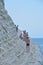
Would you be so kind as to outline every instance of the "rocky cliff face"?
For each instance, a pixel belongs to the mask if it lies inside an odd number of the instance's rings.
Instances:
[[[4,4],[4,0],[0,0],[0,65],[42,65],[42,57],[39,46],[35,43],[31,42],[30,43],[30,50],[28,54],[26,51],[26,44],[25,46],[26,43],[19,38],[19,36],[21,32],[19,30],[17,34],[16,29],[16,27],[11,18],[8,14],[6,10],[5,9]]]

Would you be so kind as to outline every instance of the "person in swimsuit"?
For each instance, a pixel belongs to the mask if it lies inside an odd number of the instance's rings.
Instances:
[[[29,46],[30,45],[30,41],[29,37],[26,37],[25,42],[26,42],[26,46]]]

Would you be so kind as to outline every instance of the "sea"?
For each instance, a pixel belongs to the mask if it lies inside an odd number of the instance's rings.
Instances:
[[[32,38],[30,39],[40,45],[41,52],[43,53],[43,38]]]

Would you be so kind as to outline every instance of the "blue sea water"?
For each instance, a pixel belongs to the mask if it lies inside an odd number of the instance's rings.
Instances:
[[[40,46],[42,53],[43,51],[43,38],[30,38],[35,42],[37,42]]]

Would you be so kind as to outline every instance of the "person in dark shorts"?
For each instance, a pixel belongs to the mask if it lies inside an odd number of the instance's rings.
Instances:
[[[26,46],[29,46],[31,44],[27,43]]]

